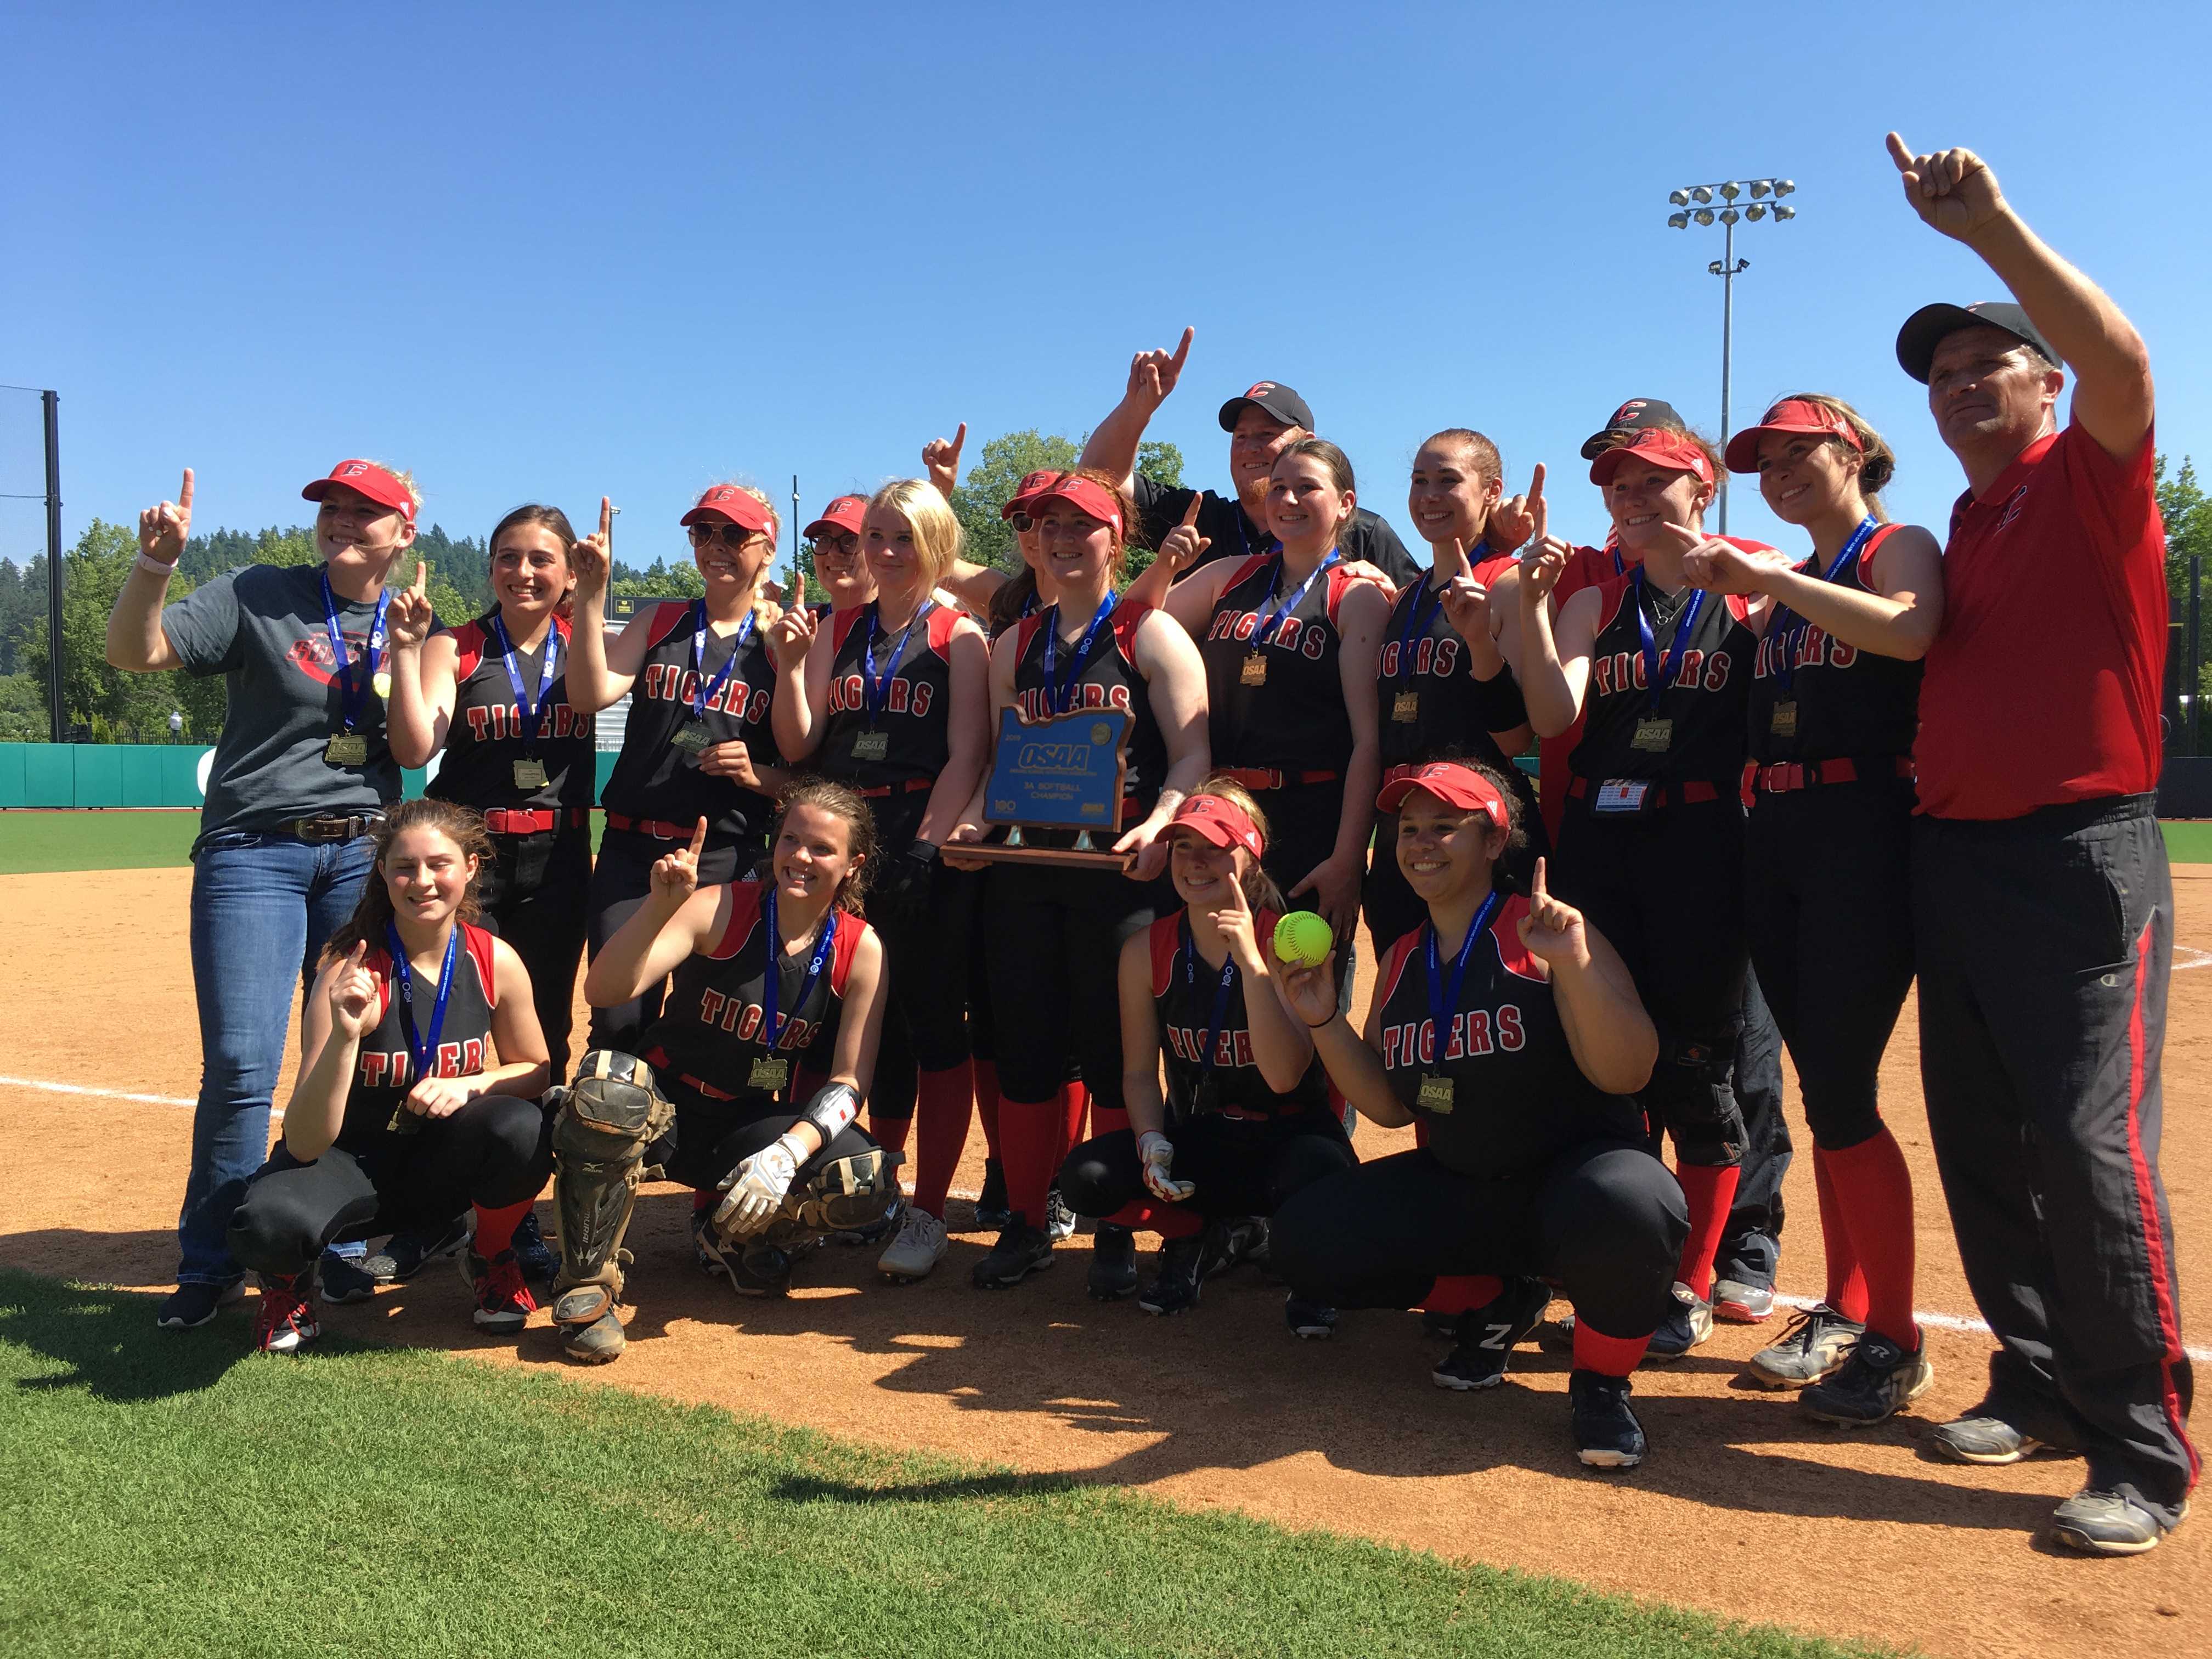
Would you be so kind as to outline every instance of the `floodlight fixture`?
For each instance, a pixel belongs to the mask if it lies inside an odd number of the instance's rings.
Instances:
[[[1715,221],[1715,213],[1711,208],[1701,208],[1696,211],[1693,216],[1697,223],[1702,226],[1711,226]]]
[[[1678,207],[1686,206],[1690,198],[1686,189],[1677,188],[1669,192],[1668,199],[1670,204]]]
[[[1669,227],[1679,229],[1686,229],[1690,222],[1690,216],[1686,211],[1677,211],[1669,215],[1667,222]]]
[[[1713,186],[1709,185],[1700,185],[1692,188],[1690,193],[1694,200],[1700,204],[1710,204],[1714,198]]]
[[[1773,191],[1777,197],[1785,196],[1793,193],[1796,188],[1793,181],[1787,179],[1774,180]]]
[[[1756,222],[1761,220],[1768,210],[1765,204],[1754,204],[1744,210],[1744,216],[1748,222]]]
[[[1790,206],[1778,204],[1773,210],[1774,217],[1778,222],[1791,220],[1796,216],[1796,210]]]
[[[1733,225],[1738,222],[1741,216],[1735,207],[1731,206],[1723,209],[1718,216],[1723,224]]]
[[[1739,197],[1742,190],[1742,185],[1735,181],[1729,181],[1718,185],[1719,194],[1726,200],[1732,203]]]
[[[1752,198],[1755,200],[1764,198],[1770,193],[1772,185],[1772,180],[1762,179],[1751,181],[1749,188]]]

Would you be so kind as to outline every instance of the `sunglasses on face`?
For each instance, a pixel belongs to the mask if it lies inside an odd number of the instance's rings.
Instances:
[[[1029,533],[1036,528],[1038,521],[1028,514],[1018,512],[1008,515],[1007,521],[1017,533]]]
[[[729,521],[720,524],[695,524],[688,527],[690,540],[694,548],[704,548],[720,540],[723,545],[734,550],[743,549],[758,532]]]
[[[817,556],[833,555],[848,559],[857,555],[860,539],[856,532],[846,532],[817,537],[812,544]]]

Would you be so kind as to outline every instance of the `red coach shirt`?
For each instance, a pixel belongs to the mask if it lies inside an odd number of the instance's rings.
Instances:
[[[2077,422],[2028,447],[1982,497],[1962,496],[1954,511],[1944,560],[1945,620],[1925,659],[1915,753],[1921,811],[1939,817],[1983,821],[2018,817],[2045,805],[2154,790],[2160,764],[2160,702],[2167,632],[2163,526],[2153,489],[2154,435],[2147,433],[2133,457],[2117,461]]]

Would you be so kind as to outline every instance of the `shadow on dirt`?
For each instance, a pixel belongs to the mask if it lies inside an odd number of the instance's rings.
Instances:
[[[1583,1470],[1573,1457],[1563,1391],[1566,1359],[1524,1346],[1505,1386],[1471,1395],[1437,1389],[1428,1375],[1441,1351],[1411,1314],[1346,1313],[1333,1341],[1299,1342],[1280,1317],[1284,1291],[1249,1266],[1206,1285],[1200,1305],[1170,1320],[1146,1316],[1132,1301],[1099,1304],[1086,1297],[1087,1239],[1061,1246],[1051,1269],[1009,1291],[975,1291],[969,1271],[989,1244],[986,1234],[962,1231],[932,1278],[916,1285],[890,1285],[875,1273],[876,1249],[824,1244],[800,1259],[792,1299],[743,1300],[696,1267],[688,1232],[690,1194],[660,1186],[641,1194],[633,1227],[628,1334],[633,1354],[697,1322],[729,1326],[766,1342],[793,1342],[792,1359],[827,1341],[894,1363],[876,1387],[891,1395],[938,1395],[965,1411],[1035,1414],[1096,1442],[1096,1461],[1060,1474],[1006,1477],[1026,1492],[1073,1481],[1130,1486],[1317,1454],[1336,1468],[1389,1478],[1449,1476],[1510,1466],[1601,1484],[1620,1480],[1697,1504],[1756,1514],[1868,1517],[1922,1525],[2033,1533],[2047,1517],[2048,1498],[1976,1487],[1950,1471],[1843,1467],[1823,1455],[1838,1434],[1801,1416],[1793,1397],[1735,1390],[1735,1361],[1700,1352],[1638,1383],[1637,1406],[1652,1444],[1649,1462],[1626,1477]],[[528,1363],[568,1368],[552,1331],[533,1325],[519,1343],[475,1330],[468,1288],[442,1261],[363,1306],[323,1311],[332,1334],[464,1352],[502,1350]],[[166,1364],[103,1372],[113,1321],[147,1318],[144,1300],[104,1303],[93,1295],[64,1335],[40,1334],[103,1395],[125,1399],[204,1386],[239,1358],[245,1344],[228,1322],[178,1339]],[[125,1279],[121,1263],[167,1262],[173,1236],[85,1233],[0,1236],[0,1263],[82,1280]],[[857,1503],[933,1502],[974,1492],[972,1482],[879,1488],[824,1484],[803,1494]],[[1855,1447],[1905,1447],[1928,1425],[1906,1418],[1858,1435]],[[865,1408],[880,1428],[896,1425],[896,1406]],[[955,1201],[954,1228],[972,1223],[968,1205]]]

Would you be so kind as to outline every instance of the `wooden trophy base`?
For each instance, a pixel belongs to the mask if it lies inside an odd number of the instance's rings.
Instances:
[[[1126,872],[1133,861],[1133,854],[1078,848],[1060,848],[1000,843],[952,843],[940,849],[943,855],[986,864],[1021,864]]]

